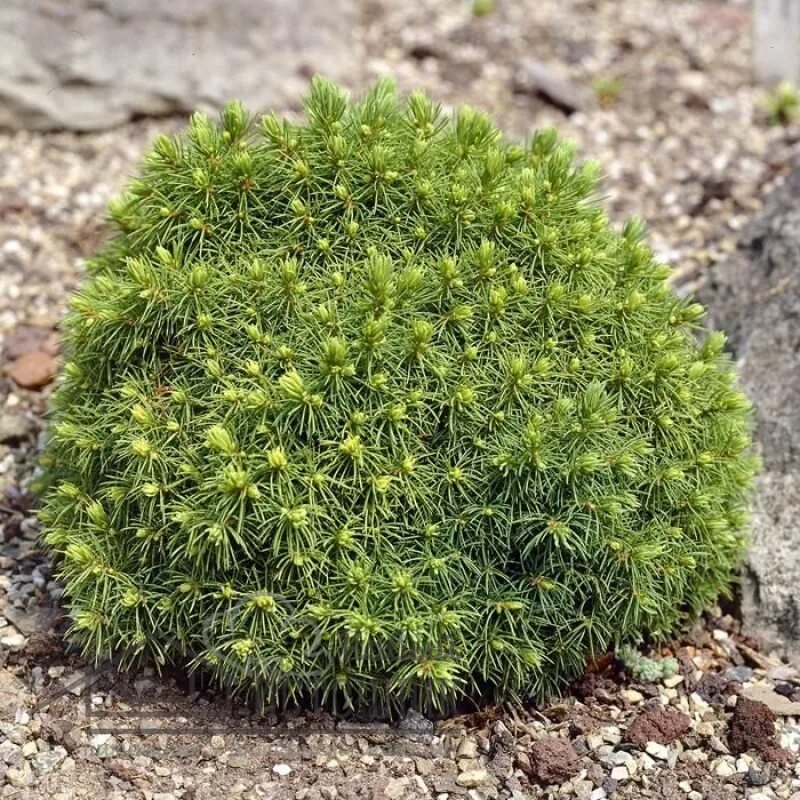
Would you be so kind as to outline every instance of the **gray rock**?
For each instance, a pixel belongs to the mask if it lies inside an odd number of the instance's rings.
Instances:
[[[756,406],[757,444],[765,467],[757,486],[752,523],[752,545],[743,571],[742,612],[747,629],[761,636],[768,645],[781,647],[787,657],[800,658],[800,532],[796,514],[800,502],[800,304],[800,170],[796,170],[768,201],[765,208],[749,226],[730,260],[714,267],[700,296],[710,309],[710,324],[728,332],[730,348],[739,366],[742,386]]]
[[[21,747],[6,739],[0,743],[0,761],[11,766],[19,766],[24,759]]]
[[[40,752],[35,755],[32,760],[32,764],[33,770],[36,775],[42,775],[52,771],[61,765],[67,756],[67,752],[62,746],[58,746],[50,751]]]
[[[725,675],[732,680],[741,683],[749,682],[753,677],[754,672],[753,669],[745,666],[728,667],[725,672]]]
[[[17,709],[24,706],[25,697],[27,690],[22,681],[6,669],[0,669],[0,717],[13,719],[15,713]],[[2,732],[5,736],[0,736],[0,741],[4,740],[7,733],[4,729]]]
[[[527,58],[520,63],[514,86],[515,91],[522,94],[527,94],[539,97],[567,114],[590,107],[594,100],[592,93],[586,88],[573,83],[561,75],[554,67],[532,58]]]
[[[306,88],[309,76],[317,72],[351,83],[360,59],[351,34],[360,5],[354,0],[303,0],[170,0],[72,0],[4,0],[0,5],[0,127],[91,130],[111,127],[138,115],[158,115],[202,109],[215,111],[227,100],[238,97],[253,111],[293,107]]]
[[[25,762],[18,768],[10,767],[6,773],[6,778],[9,784],[17,788],[26,788],[32,786],[35,781],[35,776],[27,762]]]
[[[413,708],[407,711],[405,718],[398,723],[397,728],[402,731],[413,734],[428,734],[433,732],[435,724]]]
[[[24,440],[30,436],[34,428],[32,420],[25,415],[19,414],[4,413],[0,415],[0,443],[12,445]]]
[[[9,605],[4,611],[4,615],[20,633],[27,637],[37,633],[43,633],[50,630],[58,617],[59,613],[56,609],[34,606],[26,610],[16,608]]]

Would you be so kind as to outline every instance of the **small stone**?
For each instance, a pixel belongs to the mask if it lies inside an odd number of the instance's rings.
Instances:
[[[604,779],[602,785],[607,794],[613,796],[616,792],[618,788],[618,782],[609,776]]]
[[[644,771],[650,771],[656,767],[656,763],[646,752],[640,755],[639,764],[640,768]]]
[[[626,735],[626,740],[640,747],[644,746],[649,742],[655,742],[666,745],[678,739],[690,730],[691,723],[688,717],[675,709],[670,707],[661,709],[648,709],[639,714],[629,726]]]
[[[568,740],[547,738],[535,741],[532,745],[530,753],[532,765],[532,772],[535,778],[546,785],[562,782],[574,776],[579,770],[579,762],[578,757],[572,745]]]
[[[57,372],[57,361],[52,355],[42,350],[38,350],[21,356],[8,365],[7,372],[14,382],[21,387],[32,390],[38,390],[51,383]]]
[[[27,762],[24,762],[19,768],[11,767],[6,771],[6,778],[11,785],[18,788],[25,788],[32,785],[35,780],[34,774]]]
[[[766,785],[769,781],[761,771],[753,769],[749,769],[746,779],[749,786],[758,787]]]
[[[2,740],[4,741],[0,741],[0,762],[14,766],[20,765],[24,758],[21,747],[7,739]]]
[[[752,749],[762,752],[767,748],[775,746],[776,742],[775,722],[776,718],[773,712],[766,704],[743,696],[739,698],[729,725],[728,742],[731,750],[735,753],[740,754]]]
[[[668,760],[670,753],[668,748],[664,745],[654,741],[652,741],[647,743],[645,749],[647,754],[657,759],[664,761]]]
[[[616,726],[604,726],[600,729],[600,733],[604,741],[613,745],[619,744],[622,738],[620,729]]]
[[[725,675],[731,680],[742,684],[751,680],[754,674],[753,669],[745,666],[733,666],[735,667],[730,667],[725,670]]]
[[[710,721],[702,721],[697,723],[695,729],[695,733],[700,736],[709,737],[714,736],[716,729],[714,723]]]
[[[4,444],[15,445],[29,437],[33,431],[33,423],[27,416],[20,414],[14,414],[4,413],[0,415],[0,444]]]
[[[717,628],[712,631],[712,635],[715,641],[722,642],[728,641],[730,635],[725,631]]]
[[[101,758],[108,758],[114,756],[116,751],[116,742],[110,734],[104,733],[95,735],[91,738],[90,745],[95,751],[96,755]]]
[[[224,749],[225,745],[225,740],[223,736],[216,734],[211,737],[210,742],[211,746],[216,750],[220,750]]]
[[[607,796],[606,790],[602,787],[596,787],[591,793],[588,800],[604,800]]]
[[[398,729],[405,731],[419,734],[432,733],[434,729],[434,723],[419,712],[414,709],[409,709],[404,719],[398,723]]]
[[[593,733],[586,736],[585,739],[586,744],[590,751],[594,751],[598,750],[604,743],[602,736]]]
[[[473,759],[477,758],[479,754],[479,750],[477,742],[472,738],[463,738],[460,743],[455,756],[460,759],[463,758]]]
[[[509,748],[513,746],[516,738],[514,736],[502,720],[498,720],[495,724],[492,731],[494,740],[505,747]]]
[[[764,704],[773,714],[780,716],[800,716],[800,703],[791,701],[786,697],[776,692],[770,687],[764,684],[754,684],[745,689],[742,696],[756,702]]]
[[[768,676],[769,678],[775,681],[793,681],[798,675],[798,669],[789,665],[781,665],[770,669]]]
[[[130,782],[143,776],[142,770],[130,760],[122,758],[111,758],[106,765],[111,773],[120,780]]]
[[[623,689],[620,694],[627,702],[633,705],[640,704],[644,699],[644,695],[637,691],[632,689]]]
[[[612,779],[618,782],[622,782],[627,781],[630,777],[629,773],[626,767],[622,766],[612,768],[610,775]]]
[[[400,800],[405,795],[410,783],[410,779],[406,777],[389,780],[384,790],[384,796],[389,800]]]
[[[482,769],[470,770],[460,773],[456,779],[456,783],[460,786],[467,788],[476,788],[490,781],[491,777],[487,771]]]
[[[42,775],[51,772],[61,765],[67,756],[67,751],[62,747],[58,746],[49,751],[37,753],[32,760],[32,768],[37,775]]]
[[[433,760],[426,758],[419,757],[415,759],[415,764],[416,770],[419,775],[426,776],[430,775],[433,770]]]
[[[729,754],[730,750],[726,744],[717,736],[711,736],[708,743],[711,749],[715,752],[725,754]]]
[[[663,685],[669,689],[673,689],[685,681],[683,675],[675,675],[663,679],[662,681]]]
[[[280,763],[273,766],[272,771],[276,774],[282,777],[288,776],[292,772],[292,768],[288,764]]]
[[[730,777],[736,774],[736,769],[734,764],[725,759],[720,759],[714,767],[714,774],[722,778]]]
[[[26,758],[30,758],[38,752],[38,748],[35,741],[28,741],[23,744],[21,749],[22,755]]]
[[[515,79],[514,89],[517,93],[528,94],[542,98],[561,110],[568,114],[592,105],[594,100],[593,95],[582,86],[573,83],[561,75],[558,71],[548,64],[533,58],[526,58],[520,64],[519,71]]]
[[[0,636],[0,644],[1,644],[10,649],[19,649],[24,647],[26,643],[26,638],[20,633],[15,632]]]
[[[605,767],[627,766],[634,761],[634,757],[630,753],[623,751],[615,751],[609,754],[601,756],[600,761]]]

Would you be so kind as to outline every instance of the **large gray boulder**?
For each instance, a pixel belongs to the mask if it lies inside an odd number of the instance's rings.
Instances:
[[[800,660],[800,168],[769,199],[766,206],[746,230],[733,257],[714,268],[700,298],[709,305],[711,325],[728,331],[730,347],[739,365],[743,387],[756,406],[758,446],[765,468],[758,482],[752,526],[752,545],[742,576],[742,609],[745,625],[771,645],[780,647],[786,656]]]
[[[0,127],[36,129],[61,128],[83,130],[106,128],[140,115],[159,115],[203,109],[216,111],[227,99],[239,98],[253,111],[294,107],[313,73],[321,73],[346,84],[352,81],[360,57],[351,32],[357,20],[358,0],[68,0],[1,0],[0,5]]]

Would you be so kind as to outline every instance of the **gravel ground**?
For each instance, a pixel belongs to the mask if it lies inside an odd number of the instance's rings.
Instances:
[[[173,119],[139,121],[107,133],[0,134],[0,532],[0,797],[211,799],[224,794],[242,798],[457,797],[689,798],[800,798],[800,680],[796,672],[765,655],[737,634],[735,621],[718,615],[675,648],[682,674],[655,685],[637,685],[606,663],[560,702],[546,709],[493,711],[433,724],[413,715],[400,726],[337,727],[332,718],[293,715],[260,719],[193,686],[181,675],[111,677],[63,650],[59,590],[35,544],[36,527],[27,490],[59,346],[54,328],[90,254],[104,237],[103,208],[133,171],[154,134],[183,124]],[[500,0],[490,14],[475,18],[462,0],[419,0],[413,4],[368,0],[359,34],[369,58],[352,82],[355,90],[383,72],[395,75],[402,91],[423,87],[447,106],[466,102],[488,109],[509,134],[521,137],[551,122],[605,169],[605,194],[615,221],[635,213],[647,219],[657,253],[675,268],[676,286],[688,292],[702,283],[707,268],[733,250],[738,231],[800,152],[800,128],[768,128],[761,105],[764,93],[749,82],[749,3],[688,0]],[[545,79],[531,80],[531,58],[545,65]],[[762,739],[742,738],[742,730],[762,731]]]

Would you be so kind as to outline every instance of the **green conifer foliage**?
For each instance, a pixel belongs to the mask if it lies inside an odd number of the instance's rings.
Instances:
[[[483,114],[464,107],[450,118],[421,93],[399,101],[390,83],[378,82],[358,104],[324,79],[312,83],[305,125],[268,116],[253,124],[238,103],[225,108],[219,124],[195,114],[185,136],[157,139],[140,175],[110,211],[118,232],[94,260],[65,324],[69,360],[55,398],[46,468],[51,480],[42,511],[46,539],[64,582],[75,634],[89,656],[178,662],[208,670],[229,686],[271,702],[309,700],[337,709],[444,708],[460,697],[541,698],[578,674],[589,657],[642,636],[666,634],[719,595],[742,552],[747,495],[755,465],[749,451],[749,411],[715,332],[698,343],[704,309],[671,293],[636,220],[615,234],[595,200],[596,166],[573,166],[573,151],[547,129],[523,147],[507,141]]]

